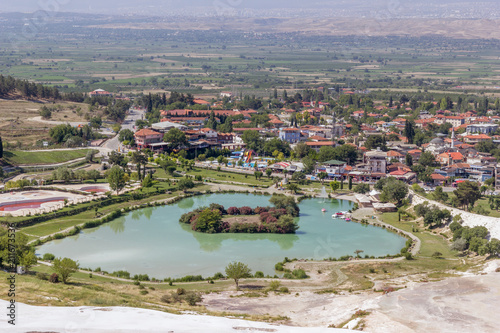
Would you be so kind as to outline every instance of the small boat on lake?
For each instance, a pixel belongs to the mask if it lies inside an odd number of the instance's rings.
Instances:
[[[338,212],[332,215],[332,218],[344,219],[348,219],[349,217],[349,221],[350,220],[349,216],[348,218],[349,212],[345,211],[341,211],[339,212]]]
[[[320,211],[325,212],[326,212],[326,209],[324,208]]]

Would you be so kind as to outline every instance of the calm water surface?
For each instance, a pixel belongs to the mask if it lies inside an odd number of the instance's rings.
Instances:
[[[138,210],[97,228],[84,230],[80,234],[60,240],[56,240],[43,245],[37,250],[37,254],[51,253],[59,257],[68,257],[79,261],[81,267],[100,268],[109,272],[125,270],[132,274],[147,274],[151,277],[161,278],[194,275],[212,276],[215,272],[223,272],[228,262],[239,261],[246,263],[253,270],[275,275],[274,265],[285,257],[294,258],[320,259],[351,254],[359,248],[365,254],[377,256],[398,253],[407,240],[384,229],[331,218],[332,214],[338,211],[348,211],[353,205],[349,201],[329,199],[308,199],[300,203],[299,229],[296,234],[281,235],[275,234],[205,234],[192,231],[188,225],[181,225],[178,221],[181,215],[198,207],[216,203],[222,204],[226,209],[232,206],[270,206],[269,196],[246,194],[213,194],[184,199],[173,205]],[[327,210],[324,214],[322,208]]]

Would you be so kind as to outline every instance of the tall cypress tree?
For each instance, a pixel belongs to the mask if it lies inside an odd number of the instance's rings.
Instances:
[[[407,137],[408,141],[409,144],[413,144],[415,133],[414,125],[413,121],[410,121],[406,120],[405,123],[404,135]]]
[[[3,146],[2,139],[0,136],[0,158],[4,157],[3,156]]]

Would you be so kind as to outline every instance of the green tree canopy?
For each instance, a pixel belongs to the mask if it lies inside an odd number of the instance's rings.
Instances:
[[[134,141],[134,133],[129,129],[124,129],[120,131],[119,136],[118,138],[120,142],[127,141],[131,142]]]
[[[277,138],[273,138],[265,142],[264,146],[264,150],[267,155],[272,155],[275,150],[284,154],[285,157],[290,156],[291,149],[289,143],[285,141],[283,141]]]
[[[295,157],[301,159],[307,156],[309,153],[311,149],[311,148],[304,143],[303,142],[299,142],[295,147],[293,151],[294,151]]]
[[[381,191],[380,198],[381,202],[394,202],[397,206],[401,206],[403,200],[407,195],[409,190],[407,184],[393,177],[389,177],[387,178],[383,178],[378,181],[374,186],[377,190]]]
[[[107,176],[107,180],[110,186],[110,188],[118,193],[125,187],[125,181],[124,177],[125,173],[121,167],[114,165],[108,172]]]
[[[248,267],[248,266],[240,262],[232,262],[225,268],[225,272],[227,277],[234,280],[236,285],[236,289],[239,290],[239,281],[240,279],[250,277],[251,271]]]
[[[459,183],[456,190],[453,191],[460,205],[467,208],[468,211],[473,208],[476,201],[481,198],[481,193],[479,185],[475,182],[466,181]]]
[[[164,136],[164,142],[168,142],[170,150],[171,149],[179,149],[187,145],[188,143],[187,137],[186,137],[185,133],[180,130],[176,128],[171,128]]]
[[[338,160],[346,162],[350,165],[354,165],[356,163],[358,154],[357,153],[357,149],[351,145],[345,144],[337,147],[325,146],[321,147],[319,153],[319,160],[323,162],[331,160]]]
[[[248,149],[251,149],[257,152],[263,151],[262,150],[264,145],[264,141],[261,137],[258,131],[254,130],[248,130],[244,131],[241,138],[247,146]]]
[[[79,269],[79,265],[78,262],[76,262],[69,258],[56,258],[53,262],[53,268],[58,274],[62,281],[62,282],[66,284],[70,276],[74,273]]]

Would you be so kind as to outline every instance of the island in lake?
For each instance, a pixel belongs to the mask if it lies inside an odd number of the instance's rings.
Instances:
[[[213,203],[206,207],[201,207],[182,215],[178,222],[189,224],[194,231],[208,233],[270,233],[287,234],[294,233],[299,228],[294,218],[299,216],[300,210],[294,198],[281,195],[273,195],[269,201],[275,207],[260,207],[252,208],[247,206],[239,207],[229,207],[227,210],[221,205]]]

